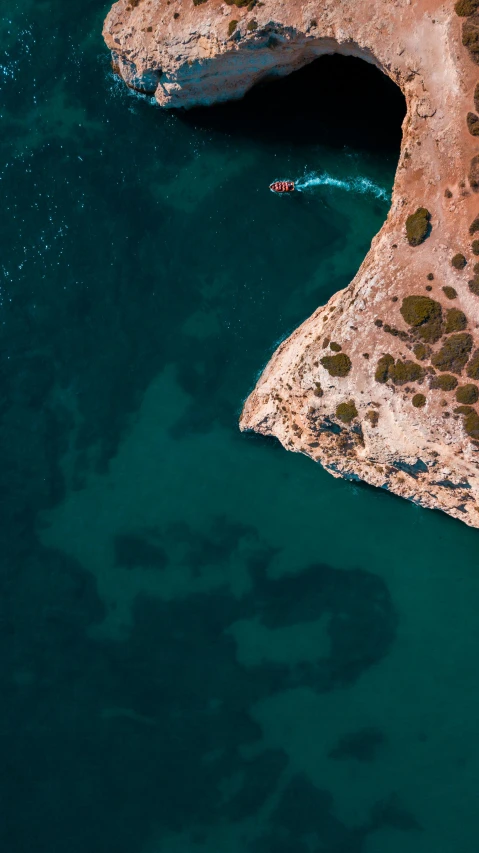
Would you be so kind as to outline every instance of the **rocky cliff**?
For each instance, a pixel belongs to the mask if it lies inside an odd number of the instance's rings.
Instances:
[[[260,79],[289,73],[325,53],[355,55],[375,64],[401,87],[408,105],[390,212],[353,282],[319,309],[278,348],[243,408],[240,427],[276,436],[287,449],[307,454],[336,476],[358,478],[429,507],[438,508],[479,528],[479,216],[479,85],[479,0],[460,0],[455,6],[431,0],[321,0],[267,0],[260,2],[241,0],[118,0],[105,20],[104,35],[116,70],[130,87],[153,94],[162,107],[186,107],[240,97]]]

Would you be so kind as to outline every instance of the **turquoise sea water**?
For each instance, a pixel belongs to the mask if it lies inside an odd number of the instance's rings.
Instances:
[[[408,853],[472,853],[478,845],[479,703],[479,534],[441,514],[426,511],[379,491],[333,479],[308,459],[284,452],[275,442],[237,432],[240,406],[279,340],[352,278],[386,215],[399,148],[403,100],[379,73],[359,61],[324,58],[304,73],[225,109],[166,115],[116,82],[100,34],[106,7],[93,0],[75,7],[60,1],[16,0],[0,20],[0,186],[2,213],[0,236],[0,684],[0,849],[6,853]],[[276,198],[266,188],[277,177],[295,177],[303,191],[290,198]]]

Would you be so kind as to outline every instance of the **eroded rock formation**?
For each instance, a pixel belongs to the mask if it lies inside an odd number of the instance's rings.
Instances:
[[[162,107],[192,106],[240,97],[262,78],[291,72],[322,54],[337,52],[361,57],[379,67],[401,87],[408,106],[390,213],[352,283],[318,310],[280,345],[246,402],[241,417],[241,428],[276,436],[287,449],[307,454],[336,476],[362,479],[428,507],[439,508],[479,528],[479,263],[479,149],[477,144],[479,100],[479,18],[476,0],[460,0],[456,7],[431,0],[413,3],[409,0],[267,0],[263,2],[192,0],[118,0],[105,21],[104,36],[112,52],[114,67],[130,87],[153,94]]]

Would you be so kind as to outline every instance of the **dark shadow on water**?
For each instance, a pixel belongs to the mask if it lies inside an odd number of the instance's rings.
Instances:
[[[368,834],[381,826],[401,823],[402,830],[416,829],[416,820],[401,803],[372,803],[375,812],[357,828],[338,819],[332,792],[296,775],[281,789],[292,769],[284,749],[267,747],[251,707],[291,688],[306,688],[319,695],[351,684],[388,655],[396,637],[397,615],[384,580],[366,570],[340,570],[325,564],[291,566],[292,575],[271,579],[268,570],[269,557],[254,529],[232,524],[223,532],[220,518],[206,538],[191,529],[169,531],[197,554],[198,562],[244,558],[252,580],[251,590],[240,598],[225,587],[168,601],[140,595],[134,605],[131,629],[124,642],[93,638],[89,631],[105,616],[91,577],[78,563],[53,550],[39,549],[25,560],[21,602],[13,582],[0,584],[0,670],[3,701],[0,706],[0,741],[4,763],[0,795],[5,820],[0,825],[0,847],[9,853],[61,853],[68,838],[68,853],[104,853],[141,853],[153,832],[161,850],[164,833],[195,829],[206,834],[212,825],[254,819],[257,850],[279,850],[287,839],[290,850],[301,849],[313,832],[325,853],[363,852]],[[326,620],[330,647],[317,649],[310,660],[270,660],[263,656],[245,666],[238,658],[234,624],[259,621],[266,631],[304,626],[319,619]],[[137,561],[138,547],[125,549],[129,562]],[[39,558],[48,571],[39,572]]]
[[[257,447],[266,449],[270,451],[274,450],[279,451],[279,450],[283,451],[283,448],[279,440],[274,435],[265,435],[248,430],[243,433],[242,436],[248,439],[248,442]]]
[[[199,108],[180,114],[183,121],[195,127],[276,144],[294,143],[300,145],[322,144],[356,149],[385,152],[399,149],[401,138],[401,127],[406,111],[405,99],[398,86],[374,66],[361,59],[335,55],[320,58],[288,76],[255,86],[242,100],[208,108]]]

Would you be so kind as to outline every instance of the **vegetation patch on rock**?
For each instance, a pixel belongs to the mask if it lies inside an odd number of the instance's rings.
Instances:
[[[442,289],[447,298],[451,300],[457,298],[457,292],[453,287],[449,286],[444,286]]]
[[[468,50],[471,60],[477,64],[479,63],[479,17],[477,14],[473,14],[462,24],[462,43]]]
[[[339,404],[336,409],[336,417],[340,420],[345,423],[350,423],[353,419],[357,417],[358,413],[354,401],[350,399],[350,401]]]
[[[229,22],[228,27],[228,36],[231,36],[235,31],[237,27],[238,22],[235,18]]]
[[[420,408],[425,406],[426,402],[426,398],[424,394],[418,393],[413,396],[412,401],[412,405],[417,408]]]
[[[475,410],[474,410],[467,415],[466,416],[464,422],[464,428],[468,436],[474,439],[479,439],[479,416]]]
[[[467,127],[471,135],[475,136],[479,136],[479,118],[476,114],[472,112],[468,112],[466,122],[467,120]]]
[[[479,215],[475,217],[475,218],[469,227],[469,234],[472,236],[479,231]]]
[[[454,7],[456,14],[461,17],[469,17],[475,13],[479,5],[479,0],[457,0]]]
[[[375,375],[375,380],[382,384],[386,383],[388,379],[389,370],[392,365],[394,365],[394,358],[390,354],[386,354],[379,358],[376,368]]]
[[[458,385],[458,381],[456,377],[450,374],[443,374],[432,377],[430,384],[430,388],[435,390],[439,389],[443,391],[450,391],[455,389]]]
[[[440,371],[460,374],[469,359],[469,355],[472,349],[473,341],[472,336],[467,333],[452,334],[445,342],[439,351],[432,356],[431,361],[434,366]]]
[[[409,245],[416,247],[424,241],[428,235],[430,230],[430,225],[431,213],[425,208],[418,208],[415,213],[408,216],[406,220],[406,234]]]
[[[471,248],[472,251],[475,256],[479,256],[479,239],[475,239],[477,240],[472,241]]]
[[[454,268],[458,270],[462,270],[466,266],[467,262],[465,256],[461,253],[457,253],[451,258],[451,263]]]
[[[321,359],[320,362],[324,368],[328,371],[331,376],[336,377],[346,377],[350,371],[352,364],[350,359],[346,354],[341,352],[333,356],[326,356]]]
[[[446,318],[445,331],[447,334],[458,331],[464,331],[467,326],[467,317],[460,309],[452,308],[447,310]]]
[[[431,354],[432,350],[430,346],[421,343],[417,343],[413,348],[413,353],[418,360],[423,361],[427,359]]]
[[[388,374],[388,378],[392,380],[395,385],[402,385],[408,382],[413,382],[424,378],[425,372],[421,366],[415,362],[408,360],[403,362],[398,359],[393,366],[389,367]]]
[[[473,279],[469,280],[468,285],[470,292],[474,294],[475,295],[479,295],[479,276],[475,275]]]
[[[417,381],[424,378],[425,374],[425,369],[415,362],[408,360],[402,362],[399,358],[396,362],[390,354],[385,354],[379,359],[376,367],[375,376],[376,381],[384,385],[389,379],[396,385],[403,385],[409,382]]]
[[[408,325],[414,328],[415,331],[425,342],[434,343],[441,337],[442,331],[442,311],[440,303],[426,296],[420,295],[412,295],[404,298],[402,304],[400,311],[403,318]]]
[[[459,403],[464,404],[470,405],[476,403],[479,399],[479,391],[476,385],[470,383],[465,385],[458,388],[455,395],[456,399]]]
[[[413,347],[413,352],[416,358],[421,361],[425,360],[429,356],[431,352],[431,348],[422,343],[418,343]]]
[[[366,413],[365,417],[369,422],[373,428],[377,427],[377,426],[379,419],[379,413],[375,410],[368,410]]]
[[[342,349],[341,345],[340,345],[334,341],[329,344],[331,350],[335,352],[340,352]]]
[[[479,380],[479,349],[476,349],[473,354],[467,368],[466,372],[468,377],[475,380]]]
[[[479,155],[475,155],[470,162],[469,173],[468,177],[471,188],[476,192],[479,188]],[[478,25],[477,34],[477,50],[475,62],[479,63],[479,27]],[[478,20],[479,23],[479,16],[477,16]]]

